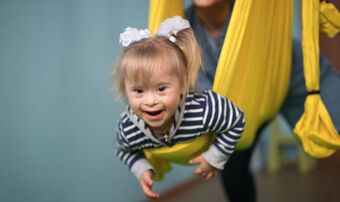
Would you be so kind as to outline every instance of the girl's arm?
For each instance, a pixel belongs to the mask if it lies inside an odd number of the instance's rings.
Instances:
[[[151,165],[144,155],[144,152],[140,150],[132,150],[130,146],[129,141],[124,137],[126,137],[124,133],[123,127],[121,123],[119,123],[116,136],[115,146],[116,150],[116,154],[121,161],[128,166],[131,172],[138,178],[141,188],[145,194],[147,196],[151,198],[155,199],[159,198],[159,194],[152,191],[153,179],[153,169]]]
[[[126,137],[127,134],[125,134],[121,122],[118,125],[116,135],[115,146],[116,154],[121,161],[128,166],[129,170],[139,179],[144,172],[148,170],[154,170],[149,162],[145,157],[144,152],[140,150],[133,150],[130,145]]]
[[[229,100],[211,91],[207,91],[207,103],[205,115],[206,125],[210,131],[214,132],[217,134],[216,138],[208,150],[202,154],[202,157],[212,166],[218,169],[222,170],[229,157],[235,149],[235,147],[241,136],[245,126],[245,120],[244,113],[233,103]]]

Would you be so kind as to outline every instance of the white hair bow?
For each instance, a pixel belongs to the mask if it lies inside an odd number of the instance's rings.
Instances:
[[[160,24],[158,30],[157,35],[165,36],[165,37],[169,38],[170,41],[175,42],[176,42],[176,38],[175,37],[178,31],[188,28],[190,28],[190,23],[186,20],[179,16],[175,16],[167,19],[161,23]]]
[[[174,16],[174,17],[166,19],[166,20],[161,23],[160,23],[157,34],[158,35],[167,37],[170,41],[175,42],[176,42],[176,34],[181,30],[188,28],[190,28],[190,23],[186,20],[179,16]],[[131,43],[139,41],[145,38],[148,38],[152,36],[148,29],[140,30],[136,28],[135,28],[127,27],[124,32],[120,34],[120,38],[119,41],[122,45],[124,47],[128,47]]]
[[[132,43],[138,41],[139,41],[144,38],[147,38],[151,36],[151,34],[147,29],[141,30],[140,30],[136,28],[127,27],[124,32],[120,34],[120,37],[119,42],[123,45],[121,46],[125,47],[129,46]]]

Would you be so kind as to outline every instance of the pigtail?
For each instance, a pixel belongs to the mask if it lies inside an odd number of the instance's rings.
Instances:
[[[178,45],[183,52],[185,56],[187,62],[188,80],[189,78],[188,86],[188,90],[194,90],[195,88],[199,70],[201,68],[202,64],[202,56],[201,49],[197,41],[193,31],[190,27],[185,29],[181,30],[176,34],[176,45]]]

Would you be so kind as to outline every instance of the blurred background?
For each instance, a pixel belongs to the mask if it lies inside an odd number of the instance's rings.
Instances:
[[[116,122],[124,107],[124,100],[116,101],[110,78],[112,67],[121,49],[118,43],[119,34],[128,26],[147,28],[149,1],[126,0],[122,1],[112,0],[0,0],[0,7],[0,201],[9,202],[44,202],[48,201],[77,202],[108,201],[125,202],[143,201],[145,197],[140,189],[137,181],[114,155],[112,145]],[[192,180],[192,168],[175,166],[166,181],[156,184],[154,188],[159,192],[164,192],[178,185]],[[263,167],[266,149],[262,149],[253,163],[254,170]],[[296,36],[300,35],[297,29]],[[262,145],[269,141],[264,140]]]

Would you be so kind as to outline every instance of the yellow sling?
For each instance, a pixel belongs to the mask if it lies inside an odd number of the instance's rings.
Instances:
[[[302,19],[303,24],[302,35],[303,54],[304,64],[304,71],[307,91],[310,92],[305,101],[305,111],[301,118],[295,126],[294,132],[301,140],[305,151],[312,156],[318,158],[327,157],[334,153],[335,151],[340,149],[340,137],[335,128],[328,112],[321,99],[319,92],[319,78],[320,74],[319,69],[319,21],[321,24],[321,30],[327,32],[329,36],[334,36],[339,31],[340,25],[340,15],[333,5],[323,2],[320,7],[320,4],[319,0],[303,0]],[[321,14],[321,20],[319,20],[319,11]]]

